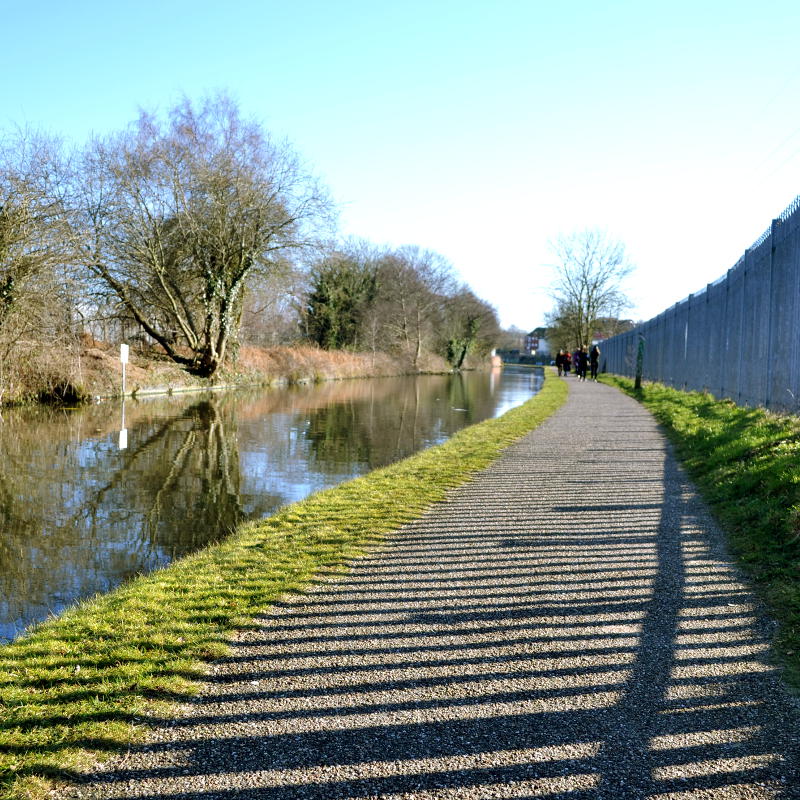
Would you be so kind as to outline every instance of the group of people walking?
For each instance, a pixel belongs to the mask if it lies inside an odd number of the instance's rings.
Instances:
[[[559,376],[568,375],[573,369],[576,376],[581,380],[586,380],[587,370],[590,369],[591,380],[596,381],[599,367],[600,348],[594,344],[588,354],[585,346],[581,346],[572,353],[560,349],[555,361]]]

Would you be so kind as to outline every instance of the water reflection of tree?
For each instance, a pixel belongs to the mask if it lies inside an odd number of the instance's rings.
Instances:
[[[312,446],[317,468],[330,472],[345,471],[354,461],[373,469],[403,458],[432,443],[442,440],[463,426],[490,415],[491,398],[487,383],[482,377],[458,373],[445,376],[432,376],[398,382],[392,397],[381,397],[378,403],[372,396],[336,403],[310,413],[305,433]]]
[[[468,385],[462,372],[458,372],[449,377],[448,393],[452,409],[460,409],[460,413],[467,413],[466,421],[472,422],[475,400],[473,393],[468,390]]]
[[[100,441],[86,440],[71,444],[55,438],[43,447],[49,432],[41,427],[19,427],[17,435],[0,437],[0,588],[0,625],[0,636],[8,636],[8,626],[18,627],[59,609],[78,598],[108,589],[134,574],[150,570],[218,538],[234,529],[241,520],[239,458],[232,415],[221,412],[214,398],[202,400],[168,419],[142,420],[130,429],[129,449],[121,452],[109,438]]]
[[[135,470],[141,477],[132,503],[141,510],[145,524],[143,529],[150,543],[174,558],[217,539],[235,529],[243,517],[239,502],[240,479],[238,451],[233,417],[224,418],[213,398],[198,403],[185,410],[180,417],[163,423],[138,447],[132,448],[128,453],[125,466],[115,478],[116,485],[128,470]],[[186,524],[176,524],[176,520],[183,520]]]

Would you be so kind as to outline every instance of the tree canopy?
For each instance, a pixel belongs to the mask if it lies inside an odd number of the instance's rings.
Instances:
[[[303,312],[307,337],[326,350],[363,347],[363,325],[365,317],[375,300],[377,288],[377,264],[363,248],[350,248],[336,250],[323,256],[312,268],[310,276],[310,286]]]
[[[50,336],[59,325],[52,316],[59,314],[56,299],[62,299],[55,271],[69,262],[71,234],[64,194],[65,166],[56,141],[29,131],[19,131],[5,139],[0,150],[0,331],[2,342],[28,336]]]
[[[343,248],[323,257],[311,270],[310,285],[304,310],[304,323],[307,336],[321,346],[330,349],[344,347],[402,352],[411,367],[418,367],[423,351],[440,353],[455,369],[460,369],[469,353],[486,354],[496,343],[499,327],[495,310],[457,280],[452,266],[438,253],[412,246],[380,250],[353,241]]]
[[[216,96],[197,107],[185,99],[162,118],[144,112],[130,129],[92,143],[85,153],[82,172],[84,244],[88,267],[114,294],[126,311],[172,358],[200,376],[212,376],[223,362],[228,345],[237,332],[247,280],[253,272],[269,273],[283,268],[288,252],[312,244],[314,229],[324,222],[330,208],[326,194],[302,168],[297,157],[286,144],[275,144],[256,123],[243,120],[236,105],[225,96]]]

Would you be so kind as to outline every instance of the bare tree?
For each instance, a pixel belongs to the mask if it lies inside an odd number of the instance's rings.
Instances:
[[[29,132],[18,132],[3,141],[0,147],[0,329],[8,333],[12,323],[19,335],[43,333],[42,328],[56,310],[53,301],[59,279],[58,272],[68,266],[70,232],[64,197],[65,186],[63,161],[58,143],[42,135]]]
[[[72,359],[63,357],[72,349],[78,359],[78,335],[82,330],[80,293],[71,257],[71,228],[69,223],[67,165],[60,143],[51,137],[27,130],[19,130],[3,137],[0,143],[0,399],[18,399],[33,390],[47,392],[69,384]]]
[[[422,353],[428,343],[432,342],[436,331],[441,327],[447,298],[455,292],[455,282],[451,265],[439,253],[410,246],[386,253],[378,262],[376,304],[383,309],[383,324],[387,345],[405,352],[412,367],[416,368]]]
[[[262,271],[253,272],[248,281],[244,299],[240,332],[241,343],[265,347],[285,345],[298,340],[301,336],[297,323],[298,297],[302,296],[304,278],[297,266],[291,263],[286,263],[283,269],[266,274]]]
[[[524,348],[527,331],[512,324],[508,329],[500,330],[496,344],[499,349],[508,350],[521,350]]]
[[[287,143],[274,143],[257,123],[244,120],[234,102],[220,94],[195,107],[187,98],[172,108],[165,120],[144,112],[127,131],[92,143],[85,155],[83,173],[84,254],[89,268],[114,294],[139,325],[173,359],[194,374],[210,378],[223,364],[229,344],[237,336],[248,278],[256,271],[268,276],[285,267],[291,251],[311,245],[317,226],[327,223],[330,205],[326,195],[305,171]]]
[[[586,230],[559,237],[552,247],[557,259],[552,293],[556,304],[548,319],[558,346],[589,346],[598,321],[602,318],[617,318],[630,303],[622,289],[622,284],[633,268],[626,255],[624,245],[598,230]]]

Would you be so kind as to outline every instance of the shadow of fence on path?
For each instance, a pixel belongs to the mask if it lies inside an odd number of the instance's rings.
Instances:
[[[100,797],[267,800],[351,798],[630,798],[800,798],[797,707],[784,693],[768,650],[770,632],[689,489],[663,447],[651,447],[593,475],[591,499],[570,503],[570,493],[585,492],[586,468],[597,470],[601,456],[578,456],[554,492],[543,477],[535,488],[509,487],[502,466],[462,493],[460,509],[428,516],[380,552],[357,562],[351,574],[278,606],[235,643],[231,656],[218,663],[203,696],[189,701],[179,720],[152,720],[161,740],[86,778]],[[515,467],[522,470],[528,456],[517,453]],[[159,766],[146,766],[154,752]]]

